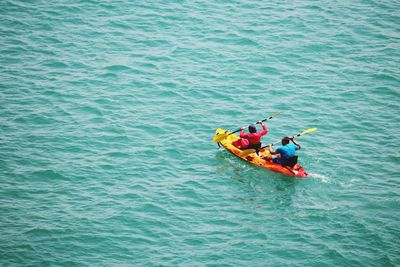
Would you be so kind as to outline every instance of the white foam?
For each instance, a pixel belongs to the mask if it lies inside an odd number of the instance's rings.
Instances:
[[[330,183],[331,180],[329,176],[321,174],[315,173],[309,173],[308,178],[313,178],[318,179],[325,183]]]

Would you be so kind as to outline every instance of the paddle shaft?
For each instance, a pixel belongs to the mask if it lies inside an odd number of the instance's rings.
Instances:
[[[239,132],[242,128],[239,129],[234,131],[228,134],[228,131],[226,131],[223,133],[217,134],[213,139],[214,142],[218,142],[226,138],[232,134]],[[269,117],[262,120],[260,121],[263,122],[264,122],[268,120],[272,119],[281,114],[285,112],[283,111],[279,111],[281,112],[278,112]],[[260,123],[258,122],[254,123],[256,124]]]
[[[264,122],[273,118],[277,115],[281,113],[278,113],[278,114],[271,116],[260,121],[263,122]],[[230,135],[238,132],[241,131],[242,128],[241,128],[237,130],[234,130],[236,131],[230,133],[228,136]],[[255,123],[255,124],[259,124],[259,121]]]
[[[312,128],[308,129],[296,135],[291,137],[291,138],[298,137],[303,135],[314,131],[318,129],[316,128]],[[255,152],[255,149],[245,149],[247,150],[243,150],[241,154],[241,157]],[[267,145],[260,148],[261,149],[268,147],[270,145]],[[279,142],[278,142],[274,144],[269,144],[271,145],[275,145],[281,143]]]
[[[295,137],[299,137],[305,134],[303,131],[302,133],[300,133],[296,135],[291,137],[291,139]],[[271,144],[273,146],[278,144],[281,142],[275,142],[277,143]],[[260,148],[265,148],[269,146],[270,144],[267,145]]]
[[[272,145],[273,146],[278,144],[282,141],[274,143],[273,144],[269,144],[265,146],[264,146],[260,148],[265,148],[269,146],[270,145]],[[289,138],[291,138],[291,139],[296,137],[301,136],[301,133],[295,135]]]

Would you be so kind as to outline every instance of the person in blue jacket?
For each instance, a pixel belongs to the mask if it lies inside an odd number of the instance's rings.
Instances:
[[[294,140],[294,137],[289,137],[285,136],[281,141],[282,146],[279,147],[274,151],[271,144],[268,146],[269,152],[273,155],[279,155],[278,157],[274,158],[273,157],[273,162],[283,165],[292,165],[287,163],[291,161],[291,159],[295,158],[296,163],[297,161],[296,151],[301,149],[301,145]],[[291,141],[292,143],[289,142]]]

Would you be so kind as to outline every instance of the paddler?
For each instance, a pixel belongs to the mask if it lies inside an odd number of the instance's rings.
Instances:
[[[278,157],[274,158],[273,157],[273,162],[280,164],[284,166],[288,166],[293,167],[297,162],[297,160],[296,151],[301,149],[301,145],[294,140],[294,137],[288,137],[286,136],[282,138],[281,142],[282,146],[279,147],[275,150],[272,149],[272,145],[270,144],[268,145],[268,149],[272,156],[273,155],[278,155]],[[289,142],[291,141],[292,143]]]
[[[239,140],[248,140],[248,144],[247,147],[242,147],[242,149],[255,149],[256,151],[257,156],[261,147],[261,138],[262,136],[267,134],[268,130],[265,124],[264,124],[261,120],[257,122],[262,126],[263,130],[259,132],[257,132],[256,124],[252,124],[248,126],[249,135],[244,133],[245,127],[242,127],[241,130],[240,135],[241,139]],[[243,143],[243,141],[240,142]]]

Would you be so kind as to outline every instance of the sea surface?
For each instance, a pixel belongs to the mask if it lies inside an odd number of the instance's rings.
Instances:
[[[129,1],[123,0],[86,1],[2,0],[0,4],[0,266],[400,266],[400,106],[400,2],[387,0],[311,1],[200,0],[196,1],[172,0]],[[314,127],[319,130],[297,139],[304,148],[298,152],[299,162],[310,174],[306,179],[298,179],[255,167],[218,148],[212,141],[216,127],[234,130],[270,116],[279,111],[286,112],[267,122],[270,133],[262,138],[265,145]]]

